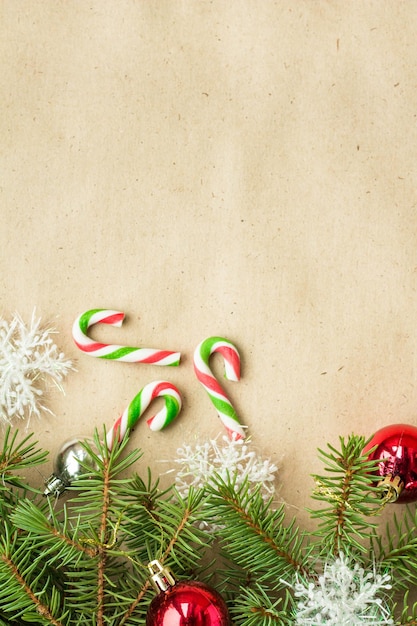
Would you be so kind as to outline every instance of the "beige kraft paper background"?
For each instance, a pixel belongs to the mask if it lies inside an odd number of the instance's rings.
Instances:
[[[184,409],[174,424],[160,433],[149,432],[143,417],[129,443],[144,449],[138,472],[149,464],[156,476],[168,470],[179,446],[226,434],[206,394],[194,376],[192,357],[197,343],[213,334],[226,337],[238,347],[242,361],[242,381],[224,385],[257,450],[279,464],[278,492],[292,511],[310,504],[311,473],[320,470],[315,450],[353,432],[368,436],[387,423],[417,423],[417,222],[416,217],[417,3],[413,1],[199,0],[1,0],[1,156],[0,177],[1,221],[0,314],[9,320],[16,310],[29,321],[34,307],[43,320],[57,328],[56,342],[78,368],[64,382],[65,396],[53,391],[47,401],[57,417],[45,416],[28,424],[43,447],[51,451],[51,460],[63,441],[75,435],[89,436],[95,428],[109,427],[146,383],[163,378],[177,385],[183,393]],[[109,343],[180,350],[183,358],[179,368],[117,363],[90,358],[75,348],[70,327],[79,313],[91,308],[112,308],[127,313],[123,328],[96,327],[93,336]],[[224,375],[221,359],[211,363],[220,378]]]

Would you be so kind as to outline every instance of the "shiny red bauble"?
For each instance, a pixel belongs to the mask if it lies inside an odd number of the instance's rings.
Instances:
[[[368,457],[373,460],[380,460],[378,467],[378,474],[389,484],[389,480],[398,482],[400,486],[397,497],[393,501],[400,503],[417,501],[417,427],[404,424],[393,424],[378,430],[364,449],[364,454],[376,445],[376,449]]]
[[[146,626],[229,626],[230,622],[227,606],[219,593],[207,585],[197,581],[183,581],[176,583],[165,591],[160,592],[152,601],[149,607],[146,620]]]

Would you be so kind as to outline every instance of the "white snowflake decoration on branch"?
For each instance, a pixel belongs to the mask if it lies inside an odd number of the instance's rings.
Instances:
[[[188,444],[177,450],[178,457],[175,461],[180,467],[176,475],[176,488],[184,498],[188,494],[190,487],[201,488],[209,484],[214,484],[216,475],[226,480],[228,476],[236,477],[236,486],[241,485],[246,479],[253,487],[260,485],[265,498],[271,496],[274,492],[274,486],[275,474],[279,468],[269,460],[261,459],[255,451],[251,450],[247,440],[237,439],[230,440],[226,436],[222,437],[223,445],[219,445],[216,440],[211,440],[203,444],[197,444],[194,448]]]
[[[358,564],[350,565],[345,555],[341,553],[332,563],[325,566],[324,571],[317,581],[305,584],[299,581],[293,586],[295,598],[298,598],[295,625],[300,626],[381,626],[394,624],[380,594],[387,590],[391,589],[391,577],[387,574],[380,575],[375,571],[367,572]]]
[[[40,319],[36,319],[34,312],[28,327],[17,313],[10,323],[0,317],[0,419],[5,423],[11,423],[13,418],[30,418],[33,414],[39,417],[42,410],[52,413],[41,401],[44,392],[42,384],[46,378],[50,378],[62,392],[61,381],[73,367],[71,361],[66,359],[63,353],[58,350],[50,335],[55,332],[52,328],[42,329],[40,325]]]
[[[189,445],[185,445],[177,450],[177,457],[174,461],[179,467],[178,472],[173,468],[170,472],[176,471],[175,485],[180,495],[185,499],[189,492],[190,488],[199,489],[209,485],[215,486],[217,476],[226,481],[229,477],[233,477],[237,488],[247,479],[250,489],[260,488],[261,493],[265,500],[271,497],[275,492],[274,483],[277,466],[269,460],[261,459],[256,452],[250,449],[250,440],[232,439],[222,436],[223,445],[219,445],[216,440],[211,440],[203,444]],[[213,532],[221,526],[211,521],[203,521],[199,526],[209,532]]]

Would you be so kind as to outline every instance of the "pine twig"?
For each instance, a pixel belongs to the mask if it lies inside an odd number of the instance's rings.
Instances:
[[[412,511],[410,506],[406,506],[402,517],[400,520],[395,511],[390,522],[386,525],[384,537],[376,536],[372,542],[372,552],[382,567],[394,572],[397,586],[407,591],[411,585],[417,584],[417,565],[415,557],[417,546],[417,511]]]
[[[105,575],[107,556],[107,543],[108,539],[107,534],[108,515],[110,502],[109,485],[110,478],[109,473],[109,463],[107,457],[103,461],[103,500],[99,535],[100,539],[97,547],[98,553],[98,573],[97,580],[98,584],[97,593],[97,622],[98,626],[104,626],[105,598]]]
[[[290,598],[287,592],[284,599],[278,598],[273,603],[263,587],[259,585],[252,589],[244,588],[234,602],[230,609],[232,616],[236,618],[237,622],[245,626],[288,626],[293,623],[290,614],[289,606]]]
[[[147,514],[153,522],[154,526],[160,530],[161,536],[165,536],[168,541],[167,545],[158,560],[164,565],[173,555],[174,550],[179,543],[182,535],[186,535],[185,542],[189,541],[191,546],[193,540],[197,543],[202,544],[202,540],[199,536],[199,534],[194,528],[191,532],[189,528],[193,523],[196,510],[201,504],[202,492],[197,495],[191,490],[188,498],[181,515],[176,521],[174,529],[171,524],[169,530],[165,527],[168,516],[165,509],[169,510],[170,504],[163,501],[159,502],[159,506],[146,507]],[[143,585],[139,590],[137,595],[117,625],[122,626],[126,624],[151,586],[148,577]],[[174,521],[173,515],[171,520]]]
[[[312,517],[320,520],[318,528],[313,534],[318,536],[321,554],[337,556],[342,552],[354,549],[364,552],[368,549],[364,540],[370,541],[375,532],[376,524],[370,521],[369,517],[374,515],[379,502],[380,489],[374,485],[378,479],[374,472],[376,463],[362,456],[362,451],[366,443],[365,438],[351,435],[345,443],[344,437],[340,437],[340,451],[328,444],[329,451],[319,450],[319,454],[325,465],[326,475],[314,475],[316,486],[312,497],[325,503],[325,507],[309,511]]]
[[[24,577],[19,570],[19,569],[9,556],[2,554],[1,559],[9,569],[12,577],[20,586],[23,591],[27,596],[35,608],[35,611],[44,618],[53,626],[65,626],[62,622],[55,618],[51,611],[50,607],[41,602],[38,597],[27,583]]]
[[[227,558],[264,580],[274,580],[275,587],[288,571],[297,572],[305,576],[314,576],[307,566],[305,557],[302,553],[303,535],[295,525],[295,519],[286,524],[284,506],[280,506],[277,510],[273,510],[271,500],[265,501],[258,487],[251,491],[247,480],[237,488],[234,481],[225,481],[219,478],[215,489],[211,490],[211,507],[215,514],[214,522],[221,525],[219,532]]]

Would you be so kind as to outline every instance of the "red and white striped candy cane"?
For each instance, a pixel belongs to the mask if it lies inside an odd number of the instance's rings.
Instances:
[[[196,348],[194,354],[194,370],[198,380],[206,390],[217,412],[231,439],[240,439],[245,438],[245,432],[243,427],[240,423],[236,412],[221,386],[213,374],[209,366],[209,361],[212,354],[216,352],[220,353],[223,357],[225,366],[225,376],[228,380],[235,381],[240,380],[240,357],[238,352],[234,345],[224,338],[215,336],[203,340]]]
[[[89,328],[96,324],[106,324],[118,327],[122,325],[125,315],[123,312],[106,309],[91,309],[78,316],[73,325],[72,332],[74,342],[81,351],[90,356],[118,361],[133,363],[145,363],[157,365],[167,365],[174,366],[179,365],[181,353],[157,349],[128,347],[120,345],[99,343],[90,338],[87,333]]]
[[[133,399],[108,432],[106,438],[108,448],[111,449],[116,440],[121,441],[126,433],[127,430],[133,428],[154,399],[159,397],[163,397],[165,401],[165,406],[152,417],[147,420],[148,425],[152,431],[157,431],[161,430],[167,426],[176,418],[180,411],[182,406],[182,401],[181,396],[177,388],[171,383],[164,381],[155,381],[146,385]]]

